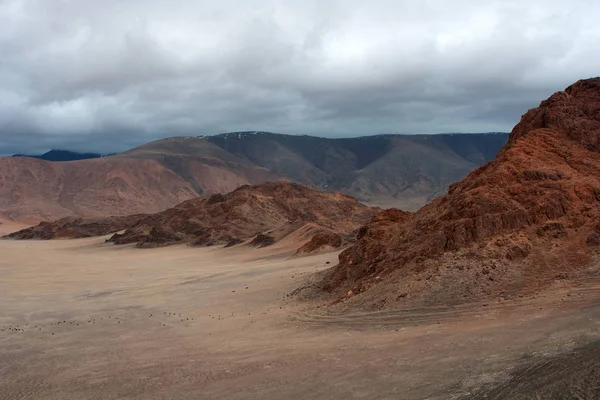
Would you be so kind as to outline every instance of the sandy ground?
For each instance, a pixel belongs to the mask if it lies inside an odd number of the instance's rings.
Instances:
[[[535,298],[509,303],[481,304],[451,309],[434,309],[331,316],[311,312],[315,305],[299,304],[287,297],[310,274],[335,264],[337,253],[292,259],[288,253],[274,254],[273,249],[196,249],[181,247],[145,250],[109,245],[100,238],[68,241],[34,242],[0,241],[0,399],[408,399],[497,398],[537,398],[538,386],[518,386],[523,372],[531,374],[531,367],[573,355],[569,361],[578,366],[577,349],[600,341],[600,286],[595,279],[575,289],[561,288]]]

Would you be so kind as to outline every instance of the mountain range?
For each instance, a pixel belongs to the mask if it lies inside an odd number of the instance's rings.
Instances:
[[[165,138],[112,156],[55,162],[29,157],[0,157],[0,218],[30,223],[72,216],[100,216],[158,212],[195,197],[229,192],[242,185],[277,180],[288,180],[329,192],[344,192],[370,205],[391,206],[413,210],[445,192],[450,184],[461,179],[478,166],[492,159],[509,138],[504,133],[416,135],[385,135],[337,139],[277,134],[265,132],[235,132],[213,136]]]

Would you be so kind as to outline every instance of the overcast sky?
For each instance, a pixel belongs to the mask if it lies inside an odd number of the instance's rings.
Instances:
[[[0,0],[0,154],[41,152],[53,148],[106,152],[128,148],[160,137],[207,134],[239,130],[257,130],[336,137],[383,133],[419,133],[509,131],[527,109],[578,79],[600,75],[600,3],[596,0],[181,0]]]

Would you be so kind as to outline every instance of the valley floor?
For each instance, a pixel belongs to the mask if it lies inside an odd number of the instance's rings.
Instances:
[[[590,375],[600,370],[598,344],[600,340],[600,284],[595,280],[565,293],[545,295],[515,303],[481,304],[453,309],[435,309],[332,316],[310,312],[312,305],[300,304],[287,297],[310,274],[335,264],[337,253],[293,259],[287,249],[211,248],[197,249],[179,247],[145,250],[113,246],[97,238],[67,241],[0,241],[0,399],[367,399],[538,398],[594,398],[599,380]]]

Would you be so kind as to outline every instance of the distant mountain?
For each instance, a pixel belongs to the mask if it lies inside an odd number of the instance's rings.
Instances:
[[[445,192],[450,184],[463,178],[471,171],[494,157],[507,140],[507,134],[384,135],[344,139],[331,139],[260,132],[236,132],[206,137],[178,137],[159,140],[110,157],[92,158],[63,163],[25,157],[0,158],[0,218],[33,222],[70,216],[100,216],[158,212],[195,197],[229,192],[242,185],[278,180],[288,180],[321,190],[343,192],[369,204],[413,210]]]
[[[408,209],[415,209],[445,192],[450,184],[463,178],[467,173],[495,157],[498,151],[508,140],[508,133],[413,135],[384,135],[353,138],[331,139],[307,136],[284,135],[265,132],[235,132],[205,138],[231,153],[288,179],[324,190],[344,192],[362,201],[384,206],[392,205]]]
[[[16,154],[12,157],[27,157],[40,159],[48,161],[56,162],[65,161],[71,161],[89,159],[100,158],[104,156],[102,154],[92,153],[82,153],[74,152],[66,150],[51,150],[41,155],[32,155]]]

